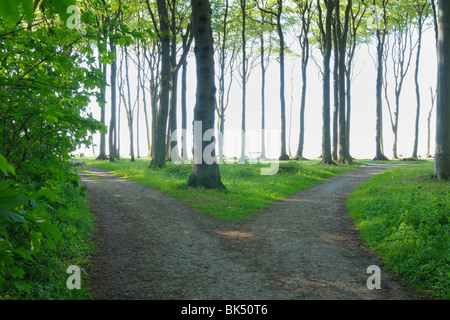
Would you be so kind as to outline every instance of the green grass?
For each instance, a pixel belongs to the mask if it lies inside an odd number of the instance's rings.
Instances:
[[[349,211],[361,233],[362,238],[372,249],[376,250],[388,268],[392,270],[425,294],[440,299],[450,299],[450,272],[449,223],[450,206],[449,202],[450,182],[439,182],[432,178],[433,168],[433,161],[420,161],[419,164],[391,169],[375,177],[358,188],[349,198]]]
[[[281,162],[278,174],[270,176],[264,176],[260,174],[261,168],[268,168],[269,164],[220,164],[220,170],[222,181],[227,189],[223,191],[187,188],[187,181],[192,169],[192,165],[167,163],[167,168],[155,170],[147,169],[150,159],[138,159],[133,163],[128,160],[123,160],[112,163],[105,161],[92,161],[88,164],[110,171],[119,176],[124,177],[160,190],[182,200],[202,212],[227,221],[243,221],[249,219],[258,211],[269,206],[272,202],[286,198],[301,189],[309,188],[318,182],[328,178],[356,168],[355,166],[340,165],[336,166],[321,166],[318,160],[303,162],[296,161]]]

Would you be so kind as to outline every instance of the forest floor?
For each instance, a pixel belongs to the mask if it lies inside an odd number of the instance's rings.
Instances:
[[[87,273],[86,284],[90,287],[93,299],[156,300],[308,300],[329,299],[333,300],[368,299],[412,300],[421,298],[415,291],[386,271],[375,253],[364,247],[352,220],[348,215],[346,197],[358,186],[374,175],[393,166],[386,165],[368,165],[347,173],[325,180],[282,201],[278,201],[245,223],[226,222],[198,212],[173,197],[91,166],[83,166],[87,171],[79,170],[82,184],[88,186],[87,195],[91,210],[97,217],[94,239],[96,250]],[[381,268],[381,289],[368,290],[367,279],[372,275],[367,273],[367,268],[375,264]]]

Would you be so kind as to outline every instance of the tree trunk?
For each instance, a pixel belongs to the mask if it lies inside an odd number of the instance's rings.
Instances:
[[[383,78],[383,64],[384,48],[386,35],[386,31],[383,30],[382,33],[378,28],[377,33],[377,69],[376,92],[376,155],[374,160],[387,160],[387,158],[383,152],[383,143],[382,120],[382,109],[383,105],[382,100]]]
[[[416,117],[415,126],[415,134],[413,150],[412,154],[412,158],[418,158],[418,151],[419,129],[419,124],[421,108],[421,99],[419,81],[419,75],[420,59],[422,43],[423,21],[422,17],[428,14],[425,12],[429,9],[429,4],[425,3],[422,7],[420,4],[416,8],[418,15],[418,36],[416,61],[415,76],[416,95],[417,105]]]
[[[450,3],[448,0],[439,0],[439,35],[438,58],[438,87],[436,113],[437,122],[436,125],[436,139],[435,162],[435,169],[434,174],[438,180],[448,180],[450,177],[450,89]]]
[[[125,107],[127,111],[127,118],[129,130],[130,144],[130,152],[131,162],[135,162],[134,145],[134,133],[133,124],[134,120],[133,113],[133,109],[131,103],[131,90],[129,78],[129,69],[128,60],[129,60],[127,47],[125,45],[125,73],[127,86],[128,108],[127,108],[126,104]]]
[[[100,105],[101,109],[101,121],[105,126],[106,124],[106,103],[105,99],[106,99],[107,67],[107,63],[100,63],[100,69],[102,69],[103,75],[103,80],[104,84],[102,84],[101,89],[101,95],[100,99],[101,99]],[[100,149],[99,156],[96,158],[99,160],[105,160],[107,159],[106,148],[106,135],[105,133],[101,133],[100,138]]]
[[[330,65],[332,46],[332,18],[335,2],[331,0],[327,0],[326,3],[326,24],[324,29],[321,25],[323,40],[323,99],[322,118],[323,122],[322,133],[322,164],[334,164],[332,158],[331,149],[330,126]],[[319,18],[319,23],[322,24],[322,17]],[[320,17],[322,15],[320,9]],[[320,6],[319,0],[318,5]]]
[[[430,149],[431,151],[431,145],[430,147],[431,141],[431,120],[433,109],[434,111],[436,95],[433,91],[432,87],[430,87],[431,97],[431,106],[428,114],[427,123],[427,157],[431,156]]]
[[[196,102],[194,110],[194,122],[201,123],[201,132],[195,132],[195,124],[194,127],[194,163],[192,172],[188,180],[188,186],[195,187],[202,187],[208,189],[225,189],[222,183],[214,149],[211,150],[210,154],[205,155],[208,146],[207,141],[203,141],[204,133],[208,130],[214,131],[215,99],[216,88],[215,85],[213,43],[211,24],[211,10],[209,0],[191,0],[193,30],[195,41],[195,48],[197,83]],[[211,143],[215,143],[214,135]]]
[[[306,2],[302,4],[299,3],[299,8],[301,12],[302,27],[302,31],[299,40],[302,54],[301,71],[302,77],[301,100],[300,110],[299,129],[299,141],[295,159],[304,160],[303,152],[304,148],[305,126],[305,115],[307,87],[307,70],[309,59],[310,54],[309,39],[309,32],[311,24],[311,9],[313,1],[312,0]]]
[[[114,56],[114,60],[111,65],[110,83],[111,89],[111,116],[109,130],[109,161],[114,163],[116,156],[116,143],[117,139],[116,132],[116,87],[117,65],[116,45],[112,43],[114,39],[110,38],[110,49]]]
[[[181,157],[183,161],[188,159],[187,150],[187,101],[186,97],[187,91],[187,65],[188,65],[187,61],[184,61],[182,68],[181,92],[181,115],[182,125],[181,123],[182,129],[182,141],[180,153]]]
[[[265,158],[266,160],[266,152],[265,147],[266,143],[265,140],[265,110],[266,106],[265,99],[266,75],[265,56],[265,51],[264,36],[265,35],[261,34],[260,38],[261,58],[260,56],[261,62],[260,60],[261,66],[261,113],[262,111],[261,120],[261,127],[262,131],[261,136],[261,150],[260,159],[264,160]]]
[[[246,129],[246,93],[247,69],[246,44],[246,0],[241,0],[242,18],[242,78],[242,113],[241,120],[242,118],[241,129],[241,149],[240,162],[245,164],[246,137],[245,139],[246,133],[245,135]]]
[[[420,62],[421,45],[422,33],[422,26],[420,23],[418,32],[419,34],[417,53],[416,60],[415,78],[416,94],[417,105],[415,125],[415,134],[413,150],[412,154],[412,158],[417,158],[418,156],[418,150],[419,128],[419,124],[421,108],[421,101],[420,88],[418,78]]]
[[[339,108],[339,54],[336,25],[334,25],[333,29],[334,49],[333,51],[334,53],[333,84],[334,102],[332,124],[333,122],[332,135],[332,157],[333,161],[338,161],[338,143],[339,135],[338,137],[339,130],[338,132]]]
[[[284,33],[283,35],[281,16],[283,5],[283,0],[278,0],[277,30],[278,32],[280,44],[280,91],[281,113],[281,154],[278,160],[289,160],[289,157],[287,153],[286,136],[286,118],[285,87],[285,52]]]
[[[154,149],[154,156],[150,164],[149,168],[161,168],[166,166],[166,141],[167,119],[168,115],[171,73],[170,48],[170,31],[168,23],[168,13],[165,0],[158,0],[157,2],[160,21],[160,32],[159,34],[161,42],[161,68],[160,91],[159,99],[160,103],[159,109],[157,112],[157,116]]]
[[[347,0],[347,6],[346,8],[344,25],[341,27],[340,16],[340,10],[339,1],[337,2],[336,9],[338,49],[339,79],[339,151],[338,162],[345,164],[352,164],[352,160],[349,154],[347,143],[346,112],[346,56],[347,43],[349,23],[349,16],[352,5],[352,0]]]

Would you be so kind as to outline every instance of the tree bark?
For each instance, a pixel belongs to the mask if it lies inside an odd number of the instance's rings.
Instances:
[[[383,30],[380,30],[382,26],[378,26],[376,33],[377,43],[377,68],[376,91],[376,154],[374,160],[387,160],[387,158],[384,154],[383,149],[383,141],[382,118],[382,110],[383,104],[382,100],[383,78],[383,61],[384,51],[386,36],[386,7],[389,0],[385,0],[383,3],[384,15],[383,20],[385,21],[385,25],[383,26]],[[376,6],[377,4],[376,0],[374,0],[372,5]]]
[[[326,8],[326,12],[325,27],[323,24],[322,11],[319,0],[317,2],[319,10],[319,26],[321,31],[323,44],[322,43],[323,59],[323,97],[322,118],[323,122],[322,133],[322,164],[335,164],[332,159],[331,149],[330,126],[330,65],[332,46],[332,19],[335,3],[333,0],[324,0]]]
[[[438,65],[438,87],[436,113],[437,122],[436,125],[436,138],[435,161],[435,169],[434,174],[438,180],[448,180],[450,177],[450,2],[447,0],[439,0],[439,28]]]
[[[116,156],[116,143],[117,139],[116,132],[116,96],[117,98],[116,91],[116,86],[117,66],[116,47],[113,41],[112,37],[110,37],[110,51],[115,55],[114,60],[111,65],[110,83],[111,89],[111,114],[109,130],[109,161],[114,163]]]
[[[214,121],[216,97],[213,48],[213,41],[211,23],[211,10],[209,0],[191,0],[193,28],[195,43],[195,48],[197,83],[196,102],[194,110],[194,122],[201,123],[201,133],[195,132],[195,124],[194,127],[194,163],[191,175],[188,180],[188,186],[193,187],[202,187],[208,189],[223,189],[226,187],[222,183],[214,148],[208,156],[213,159],[205,159],[205,151],[208,146],[208,142],[203,140],[205,132],[209,130],[214,130]],[[211,143],[215,143],[215,139],[213,134]]]
[[[240,162],[245,163],[246,139],[246,93],[247,85],[246,87],[247,77],[247,72],[246,41],[246,0],[240,0],[241,7],[242,13],[242,32],[241,36],[242,42],[242,98],[242,113],[241,117],[242,121],[241,126],[241,149]]]
[[[350,10],[352,6],[352,0],[347,0],[347,5],[345,13],[344,26],[341,25],[340,16],[340,6],[338,1],[336,5],[337,37],[338,41],[338,45],[339,83],[339,151],[338,162],[345,164],[352,164],[352,160],[350,156],[347,143],[348,139],[347,140],[346,115],[346,81],[345,77],[346,73],[346,55],[348,32],[349,28]]]
[[[284,34],[283,34],[281,17],[283,6],[283,0],[278,0],[277,29],[279,37],[280,47],[280,91],[281,113],[281,154],[278,160],[289,160],[289,157],[287,153],[286,136],[286,118],[285,87],[285,51]]]
[[[168,22],[168,13],[165,0],[158,0],[157,3],[160,20],[160,28],[159,35],[161,43],[161,68],[160,91],[159,100],[160,98],[160,105],[157,114],[154,149],[154,155],[149,167],[153,169],[165,167],[166,163],[166,135],[169,104],[170,84],[171,77],[170,44],[170,30]]]

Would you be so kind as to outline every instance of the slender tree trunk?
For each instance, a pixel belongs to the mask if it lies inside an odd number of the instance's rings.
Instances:
[[[230,1],[226,0],[225,5],[225,11],[223,21],[223,33],[221,46],[220,51],[220,59],[219,63],[220,67],[219,84],[219,99],[217,108],[218,116],[218,123],[219,135],[218,139],[219,163],[223,163],[224,151],[224,133],[225,111],[225,77],[226,55],[226,50],[228,27],[228,20],[229,2]]]
[[[214,131],[215,97],[216,91],[214,69],[213,43],[211,23],[211,10],[209,0],[191,0],[193,30],[195,41],[195,49],[197,81],[196,103],[194,110],[194,122],[201,123],[201,132],[195,132],[195,123],[194,126],[194,163],[192,172],[188,180],[188,186],[195,187],[201,187],[209,189],[224,189],[221,179],[214,148],[208,153],[208,142],[203,140],[205,132],[210,130]],[[215,144],[214,136],[212,136],[212,144]]]
[[[100,63],[100,69],[102,70],[103,74],[103,80],[104,84],[102,84],[101,89],[100,97],[101,101],[100,105],[101,109],[101,121],[105,126],[106,124],[106,93],[107,71],[107,64],[105,63]],[[99,156],[96,158],[99,160],[105,160],[107,159],[106,148],[106,135],[105,133],[101,133],[100,138],[100,149]]]
[[[339,74],[339,151],[338,162],[346,164],[352,164],[352,160],[349,153],[347,144],[346,111],[346,82],[345,78],[346,70],[346,55],[350,10],[352,6],[352,0],[347,0],[347,5],[345,13],[345,20],[343,26],[341,25],[340,18],[340,11],[339,0],[337,3],[336,8],[337,30],[338,48],[339,56],[338,54]]]
[[[450,3],[448,0],[439,0],[439,28],[438,65],[438,87],[436,113],[437,122],[436,123],[436,138],[435,161],[435,169],[434,174],[438,180],[446,180],[450,179],[450,88]]]
[[[140,90],[141,88],[139,84],[140,84],[141,80],[141,69],[140,67],[141,63],[140,59],[141,59],[140,47],[140,43],[138,41],[137,50],[137,61],[138,65],[137,66],[138,73],[137,78],[137,95],[136,99],[137,107],[136,113],[137,111],[136,120],[136,140],[137,154],[137,158],[140,158],[140,130],[139,126],[140,120]]]
[[[333,83],[334,102],[333,113],[333,117],[332,124],[333,122],[332,137],[332,157],[333,161],[338,161],[338,145],[339,135],[338,137],[339,129],[338,124],[339,116],[339,54],[337,34],[336,25],[334,25],[333,31],[334,47],[333,49],[334,55]]]
[[[305,111],[306,105],[307,83],[307,69],[309,61],[310,54],[309,39],[309,32],[311,24],[311,9],[313,1],[311,0],[300,4],[299,2],[299,9],[301,13],[302,27],[302,31],[299,37],[299,41],[302,53],[301,64],[302,83],[301,92],[300,118],[299,121],[299,141],[295,159],[304,160],[303,152],[304,148],[305,126]]]
[[[418,79],[420,62],[421,47],[422,33],[422,26],[420,22],[418,31],[419,35],[417,52],[416,61],[415,78],[416,94],[417,108],[416,112],[415,129],[414,145],[413,147],[412,158],[417,158],[418,156],[418,150],[419,128],[419,124],[421,108],[421,99],[419,81]]]
[[[245,163],[246,138],[246,96],[247,66],[246,61],[247,63],[246,50],[246,0],[240,0],[242,12],[242,38],[241,36],[242,42],[242,115],[241,120],[242,118],[241,129],[241,149],[240,162]]]
[[[423,16],[427,16],[429,11],[430,5],[427,1],[423,4],[417,3],[416,5],[416,9],[418,16],[418,31],[417,52],[416,59],[415,78],[416,94],[417,106],[415,126],[415,134],[413,150],[412,154],[412,158],[417,158],[418,156],[419,125],[421,109],[421,98],[419,82],[419,76],[420,58],[422,45],[422,41],[423,25],[424,21]]]
[[[145,125],[146,130],[147,150],[147,156],[151,155],[150,154],[151,146],[150,132],[150,128],[148,116],[147,103],[145,87],[145,76],[140,77],[140,82],[139,84],[141,87],[143,94],[142,99],[143,97],[143,106]],[[137,67],[142,68],[144,75],[146,71],[146,62],[145,64],[146,59],[144,58],[142,64],[142,66],[140,65]],[[144,47],[143,50],[144,57],[146,56],[146,47]]]
[[[182,125],[181,123],[182,131],[182,141],[180,154],[183,161],[188,159],[187,150],[187,135],[186,137],[187,131],[187,100],[186,96],[187,92],[187,68],[188,64],[187,61],[184,61],[182,68],[181,92],[181,115]]]
[[[322,133],[322,164],[333,164],[331,149],[330,126],[330,77],[331,79],[330,65],[332,46],[332,19],[335,3],[333,0],[329,0],[325,1],[326,5],[326,17],[325,28],[322,24],[322,14],[319,1],[318,2],[320,18],[319,19],[319,24],[321,25],[321,29],[323,40],[323,99],[322,118],[323,122]]]
[[[117,97],[116,92],[116,87],[117,65],[117,59],[115,58],[111,65],[110,83],[111,89],[111,116],[109,130],[109,161],[114,162],[116,158],[116,143],[117,139],[116,132],[116,101]],[[110,50],[116,58],[116,47],[114,43],[113,44],[113,39],[110,38]]]
[[[431,156],[430,149],[431,151],[431,145],[430,147],[431,141],[431,121],[432,113],[434,109],[435,105],[436,94],[433,93],[433,91],[432,87],[430,87],[431,97],[431,106],[428,114],[427,123],[427,155],[428,157]]]
[[[126,111],[128,125],[129,129],[130,145],[130,152],[131,162],[135,162],[134,143],[134,135],[133,122],[134,124],[133,110],[131,102],[131,90],[129,78],[129,68],[128,59],[129,61],[128,50],[126,46],[124,47],[125,53],[125,73],[127,88],[127,96],[128,100],[127,103],[128,104],[124,103]],[[124,101],[125,102],[125,98]]]
[[[154,149],[154,156],[150,164],[149,168],[161,168],[166,166],[166,135],[169,106],[170,82],[171,78],[170,45],[170,29],[168,23],[168,13],[165,0],[158,0],[157,2],[160,21],[160,30],[159,34],[161,42],[161,68],[160,91],[159,99],[160,104],[157,116]]]
[[[376,92],[376,155],[374,160],[388,160],[384,154],[383,149],[383,143],[382,120],[382,110],[383,104],[382,100],[383,78],[383,63],[384,49],[386,33],[383,29],[382,33],[378,28],[377,33],[377,69]]]
[[[262,131],[261,136],[261,150],[260,159],[264,160],[265,158],[266,160],[266,152],[265,147],[266,143],[265,140],[265,111],[266,107],[265,98],[266,76],[265,55],[265,51],[264,36],[262,33],[260,36],[260,42],[261,58],[260,56],[261,62],[260,60],[261,66],[261,113],[262,111],[261,118],[261,127]]]
[[[283,0],[278,0],[277,30],[278,32],[280,44],[280,62],[279,60],[280,68],[280,93],[281,115],[281,154],[278,160],[289,160],[289,157],[287,153],[286,136],[286,118],[285,87],[285,48],[284,33],[283,35],[281,16],[283,5]]]

